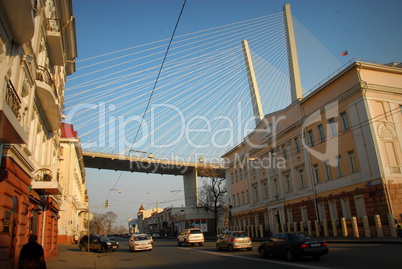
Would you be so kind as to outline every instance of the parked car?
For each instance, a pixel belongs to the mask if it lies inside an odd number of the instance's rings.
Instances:
[[[252,249],[252,240],[246,232],[242,231],[226,231],[219,235],[218,234],[218,238],[216,242],[216,248],[219,252],[222,249],[226,249],[230,251],[241,249],[246,249],[249,251],[253,250]]]
[[[150,250],[152,250],[153,244],[153,242],[151,238],[146,234],[132,234],[129,241],[129,247],[130,251]]]
[[[183,230],[178,236],[177,239],[177,245],[180,246],[181,246],[183,243],[186,247],[188,244],[193,245],[197,243],[200,245],[198,246],[203,246],[204,240],[204,235],[201,229],[197,228],[191,228]]]
[[[108,234],[107,236],[110,240],[114,240],[115,236],[114,234]]]
[[[81,239],[79,243],[79,247],[81,251],[85,252],[89,250],[93,250],[101,252],[104,252],[108,250],[115,251],[119,248],[119,244],[117,241],[111,240],[107,237],[103,236],[90,235],[89,240],[87,235],[84,235]]]
[[[270,255],[277,255],[284,256],[290,261],[303,256],[311,256],[315,259],[319,259],[323,255],[327,254],[329,251],[326,241],[318,240],[306,234],[302,233],[278,233],[273,236],[267,241],[263,242],[259,245],[257,249],[261,257],[267,257]]]
[[[160,234],[158,233],[153,233],[152,236],[154,238],[160,238]]]

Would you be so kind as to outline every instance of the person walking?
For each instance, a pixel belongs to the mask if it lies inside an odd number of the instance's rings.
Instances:
[[[78,244],[79,238],[78,234],[75,234],[74,239],[74,244]]]
[[[22,247],[18,263],[18,268],[21,269],[46,269],[46,264],[44,256],[44,251],[42,246],[38,243],[37,242],[38,237],[35,235],[31,234],[29,238],[29,242]]]

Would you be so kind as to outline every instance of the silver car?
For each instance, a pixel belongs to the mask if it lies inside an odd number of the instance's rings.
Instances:
[[[253,250],[252,249],[252,240],[246,232],[242,231],[226,231],[221,234],[218,237],[216,244],[216,249],[220,251],[222,249],[226,249],[230,251],[241,249],[246,249],[249,251]]]
[[[133,234],[130,238],[129,243],[129,247],[130,251],[150,250],[151,251],[153,247],[153,243],[150,239],[150,237],[146,234]]]

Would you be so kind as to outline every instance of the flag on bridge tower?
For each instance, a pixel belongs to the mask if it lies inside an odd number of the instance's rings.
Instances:
[[[344,56],[348,55],[348,51],[346,50],[342,52],[341,55],[342,56]]]

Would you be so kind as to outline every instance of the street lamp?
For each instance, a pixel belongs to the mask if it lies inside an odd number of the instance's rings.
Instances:
[[[115,190],[113,191],[118,191],[119,194],[123,192],[119,189],[110,189],[110,191]]]

